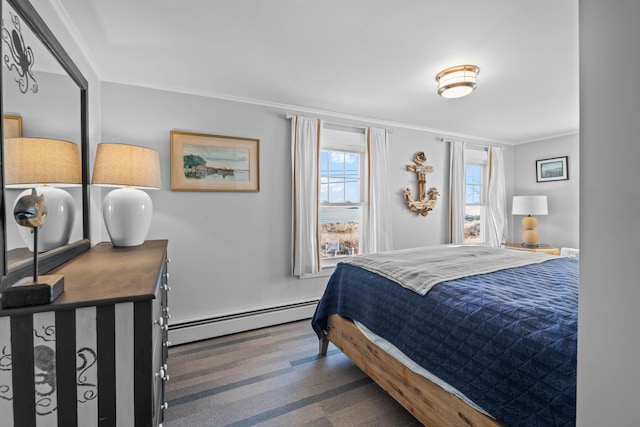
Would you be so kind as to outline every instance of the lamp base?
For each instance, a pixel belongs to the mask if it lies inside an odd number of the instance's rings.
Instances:
[[[539,233],[535,229],[537,224],[537,220],[533,217],[529,215],[522,220],[522,225],[524,229],[521,233],[520,237],[522,242],[522,247],[531,248],[538,248]]]
[[[529,244],[523,243],[522,242],[521,247],[526,248],[535,249],[539,248],[539,244]]]
[[[113,245],[121,247],[137,246],[143,244],[151,224],[153,205],[151,199],[148,194],[143,191],[129,187],[113,190],[108,193],[103,202],[103,216],[107,230]]]

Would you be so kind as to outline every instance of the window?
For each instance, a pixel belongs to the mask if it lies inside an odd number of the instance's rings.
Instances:
[[[465,243],[470,244],[479,244],[484,242],[483,230],[484,226],[486,198],[486,169],[488,154],[486,150],[469,149],[465,149],[465,207],[464,230]]]
[[[364,158],[366,145],[363,132],[344,131],[324,128],[322,134],[320,158],[320,205],[319,210],[320,232],[319,249],[323,266],[333,265],[339,258],[359,253],[361,236],[361,228],[364,205]]]

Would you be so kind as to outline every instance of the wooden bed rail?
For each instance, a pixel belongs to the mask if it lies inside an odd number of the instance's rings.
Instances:
[[[360,331],[353,322],[335,314],[329,317],[327,334],[320,337],[320,354],[326,355],[329,340],[363,371],[417,419],[426,426],[485,427],[497,427],[502,425],[494,419],[483,414],[467,404],[456,396],[446,391],[436,384],[412,371],[368,340]]]

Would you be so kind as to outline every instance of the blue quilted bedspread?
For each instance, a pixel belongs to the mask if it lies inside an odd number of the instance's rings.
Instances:
[[[359,321],[376,334],[384,338],[417,363],[456,388],[506,426],[575,426],[578,283],[578,261],[570,258],[558,258],[541,264],[525,266],[441,283],[422,296],[374,273],[346,264],[339,264],[331,277],[312,321],[313,328],[319,334],[325,329],[328,316],[334,313]]]

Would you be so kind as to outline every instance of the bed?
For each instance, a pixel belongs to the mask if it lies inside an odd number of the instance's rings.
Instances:
[[[441,245],[377,254],[358,256],[339,264],[330,279],[312,320],[312,326],[320,338],[320,352],[325,353],[329,341],[333,343],[421,422],[430,426],[575,426],[577,331],[578,259],[504,249]]]

